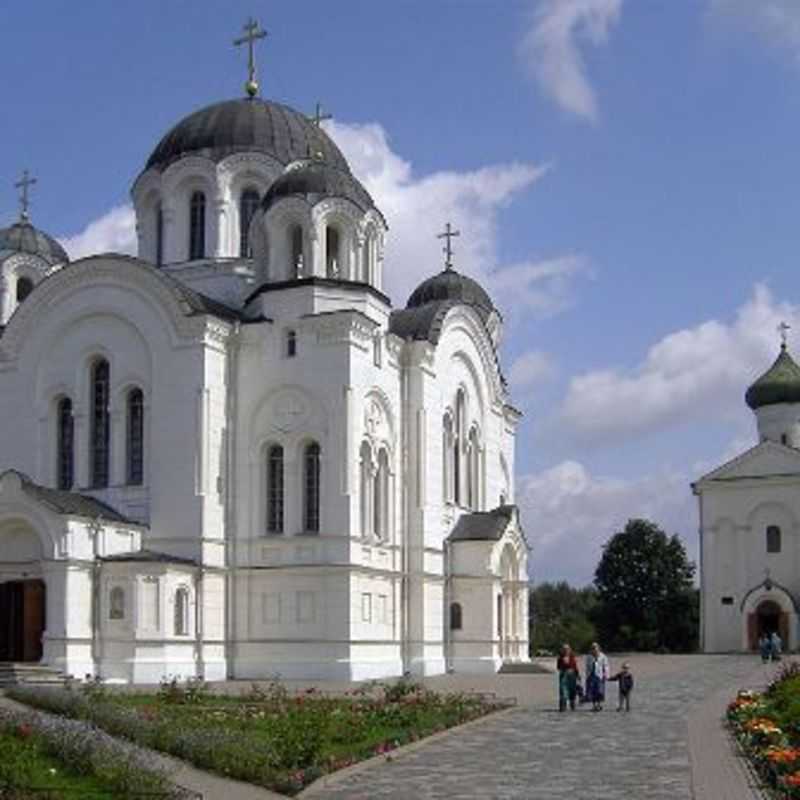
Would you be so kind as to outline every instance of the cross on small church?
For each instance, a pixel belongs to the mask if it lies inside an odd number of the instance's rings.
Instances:
[[[792,327],[783,320],[777,327],[778,332],[781,337],[781,348],[785,350],[787,344],[788,332]]]
[[[445,231],[441,233],[437,234],[437,238],[442,239],[442,238],[446,239],[446,243],[443,249],[445,256],[445,269],[449,270],[453,268],[452,257],[454,253],[451,240],[454,237],[460,236],[460,231],[452,230],[451,222],[447,222],[445,226]]]
[[[333,118],[332,114],[328,113],[323,113],[321,103],[317,101],[314,115],[307,118],[318,128],[320,128],[322,122]]]
[[[261,29],[258,22],[251,17],[243,27],[245,35],[234,40],[234,45],[238,47],[244,44],[248,44],[248,80],[245,85],[245,90],[250,97],[254,97],[258,92],[258,83],[256,79],[256,73],[254,43],[258,40],[265,38],[267,34],[266,30]]]
[[[23,171],[23,177],[13,185],[20,190],[20,216],[22,220],[28,220],[29,198],[29,188],[37,183],[37,179],[29,177],[29,172],[27,169]]]

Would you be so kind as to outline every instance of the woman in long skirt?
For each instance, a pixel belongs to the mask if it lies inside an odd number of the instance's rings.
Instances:
[[[559,700],[559,711],[565,711],[568,703],[570,708],[574,712],[580,676],[576,659],[570,645],[565,643],[562,647],[556,663],[558,678]]]
[[[601,650],[597,643],[593,643],[586,659],[586,690],[587,700],[592,703],[592,711],[601,711],[605,697],[605,686],[610,673],[610,667],[608,658]]]

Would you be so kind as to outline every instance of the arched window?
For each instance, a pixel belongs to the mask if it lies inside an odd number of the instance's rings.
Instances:
[[[141,389],[135,388],[128,392],[127,399],[126,460],[126,476],[128,485],[142,485],[144,475],[144,404],[143,393]]]
[[[279,445],[274,445],[269,448],[267,456],[267,532],[272,533],[282,533],[284,529],[284,454],[283,447]]]
[[[473,510],[478,510],[480,501],[480,450],[477,429],[474,428],[470,431],[467,448],[467,506]]]
[[[189,237],[189,260],[201,259],[205,257],[205,221],[206,201],[205,194],[200,191],[195,191],[191,196],[190,202]]]
[[[450,630],[462,630],[463,621],[462,606],[458,603],[451,603],[450,608]]]
[[[373,521],[372,506],[374,499],[373,485],[374,479],[374,469],[372,459],[372,452],[369,443],[364,441],[360,449],[360,504],[361,530],[362,536],[367,537],[372,533],[372,525]]]
[[[380,539],[387,539],[389,531],[389,464],[387,450],[381,450],[378,459],[377,472],[374,487],[375,498],[374,503],[374,534]]]
[[[185,587],[180,587],[175,591],[174,606],[174,635],[188,635],[189,631],[189,590]]]
[[[289,235],[290,239],[291,265],[291,271],[290,275],[298,278],[302,278],[304,274],[303,239],[303,233],[301,225],[292,225]]]
[[[340,236],[338,230],[332,226],[326,226],[326,273],[327,277],[334,278],[340,277],[341,262],[340,251]]]
[[[91,410],[90,433],[91,473],[91,486],[95,488],[104,488],[108,486],[109,480],[109,461],[110,422],[109,405],[110,371],[108,362],[104,359],[98,359],[93,365],[91,371]]]
[[[250,224],[260,204],[260,200],[258,192],[252,188],[243,190],[240,200],[239,214],[240,218],[240,256],[244,258],[252,258],[252,248],[249,241],[249,232]]]
[[[156,208],[155,213],[155,232],[156,254],[156,266],[163,266],[164,223],[163,210],[162,205],[159,203]]]
[[[766,528],[766,545],[768,553],[781,553],[781,529],[777,526],[771,525]]]
[[[115,585],[111,590],[109,596],[109,619],[116,620],[121,620],[125,618],[125,593],[123,588]]]
[[[452,502],[454,497],[453,489],[454,447],[454,434],[452,418],[448,412],[443,419],[443,497],[445,502]]]
[[[466,403],[464,391],[460,388],[456,397],[456,413],[455,428],[453,446],[453,499],[456,505],[460,505],[462,501],[462,449],[465,445],[465,432],[464,434],[466,411]]]
[[[33,281],[26,277],[22,277],[17,279],[16,288],[16,297],[17,303],[23,302],[29,295],[32,291],[34,287]]]
[[[57,408],[57,488],[64,490],[68,490],[72,488],[74,480],[74,423],[72,402],[70,398],[63,397],[58,403]]]
[[[321,452],[319,444],[315,442],[306,446],[304,453],[304,531],[309,532],[320,532],[320,489],[321,467]]]
[[[292,329],[286,331],[285,346],[285,354],[287,358],[294,358],[297,353],[297,338],[296,331]]]

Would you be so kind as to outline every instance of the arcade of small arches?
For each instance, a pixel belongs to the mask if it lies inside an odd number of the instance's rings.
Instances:
[[[468,421],[468,406],[466,390],[460,386],[456,394],[454,407],[446,410],[443,419],[443,496],[446,503],[477,510],[483,507],[482,479],[485,454],[480,435],[480,428],[476,420]]]

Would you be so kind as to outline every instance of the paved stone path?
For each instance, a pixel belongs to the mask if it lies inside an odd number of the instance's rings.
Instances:
[[[697,797],[707,800],[741,800],[760,796],[729,746],[720,719],[726,700],[739,686],[761,685],[768,676],[751,656],[696,656],[664,663],[661,675],[653,658],[638,672],[631,713],[616,713],[616,688],[612,683],[605,712],[593,713],[584,707],[575,713],[552,711],[555,677],[528,677],[547,687],[551,697],[545,700],[541,692],[534,692],[528,705],[452,733],[386,761],[333,778],[303,794],[327,800],[372,800],[391,799],[507,800],[527,798],[607,800],[688,800],[693,797],[692,767],[701,780]],[[690,754],[689,717],[693,718]]]

